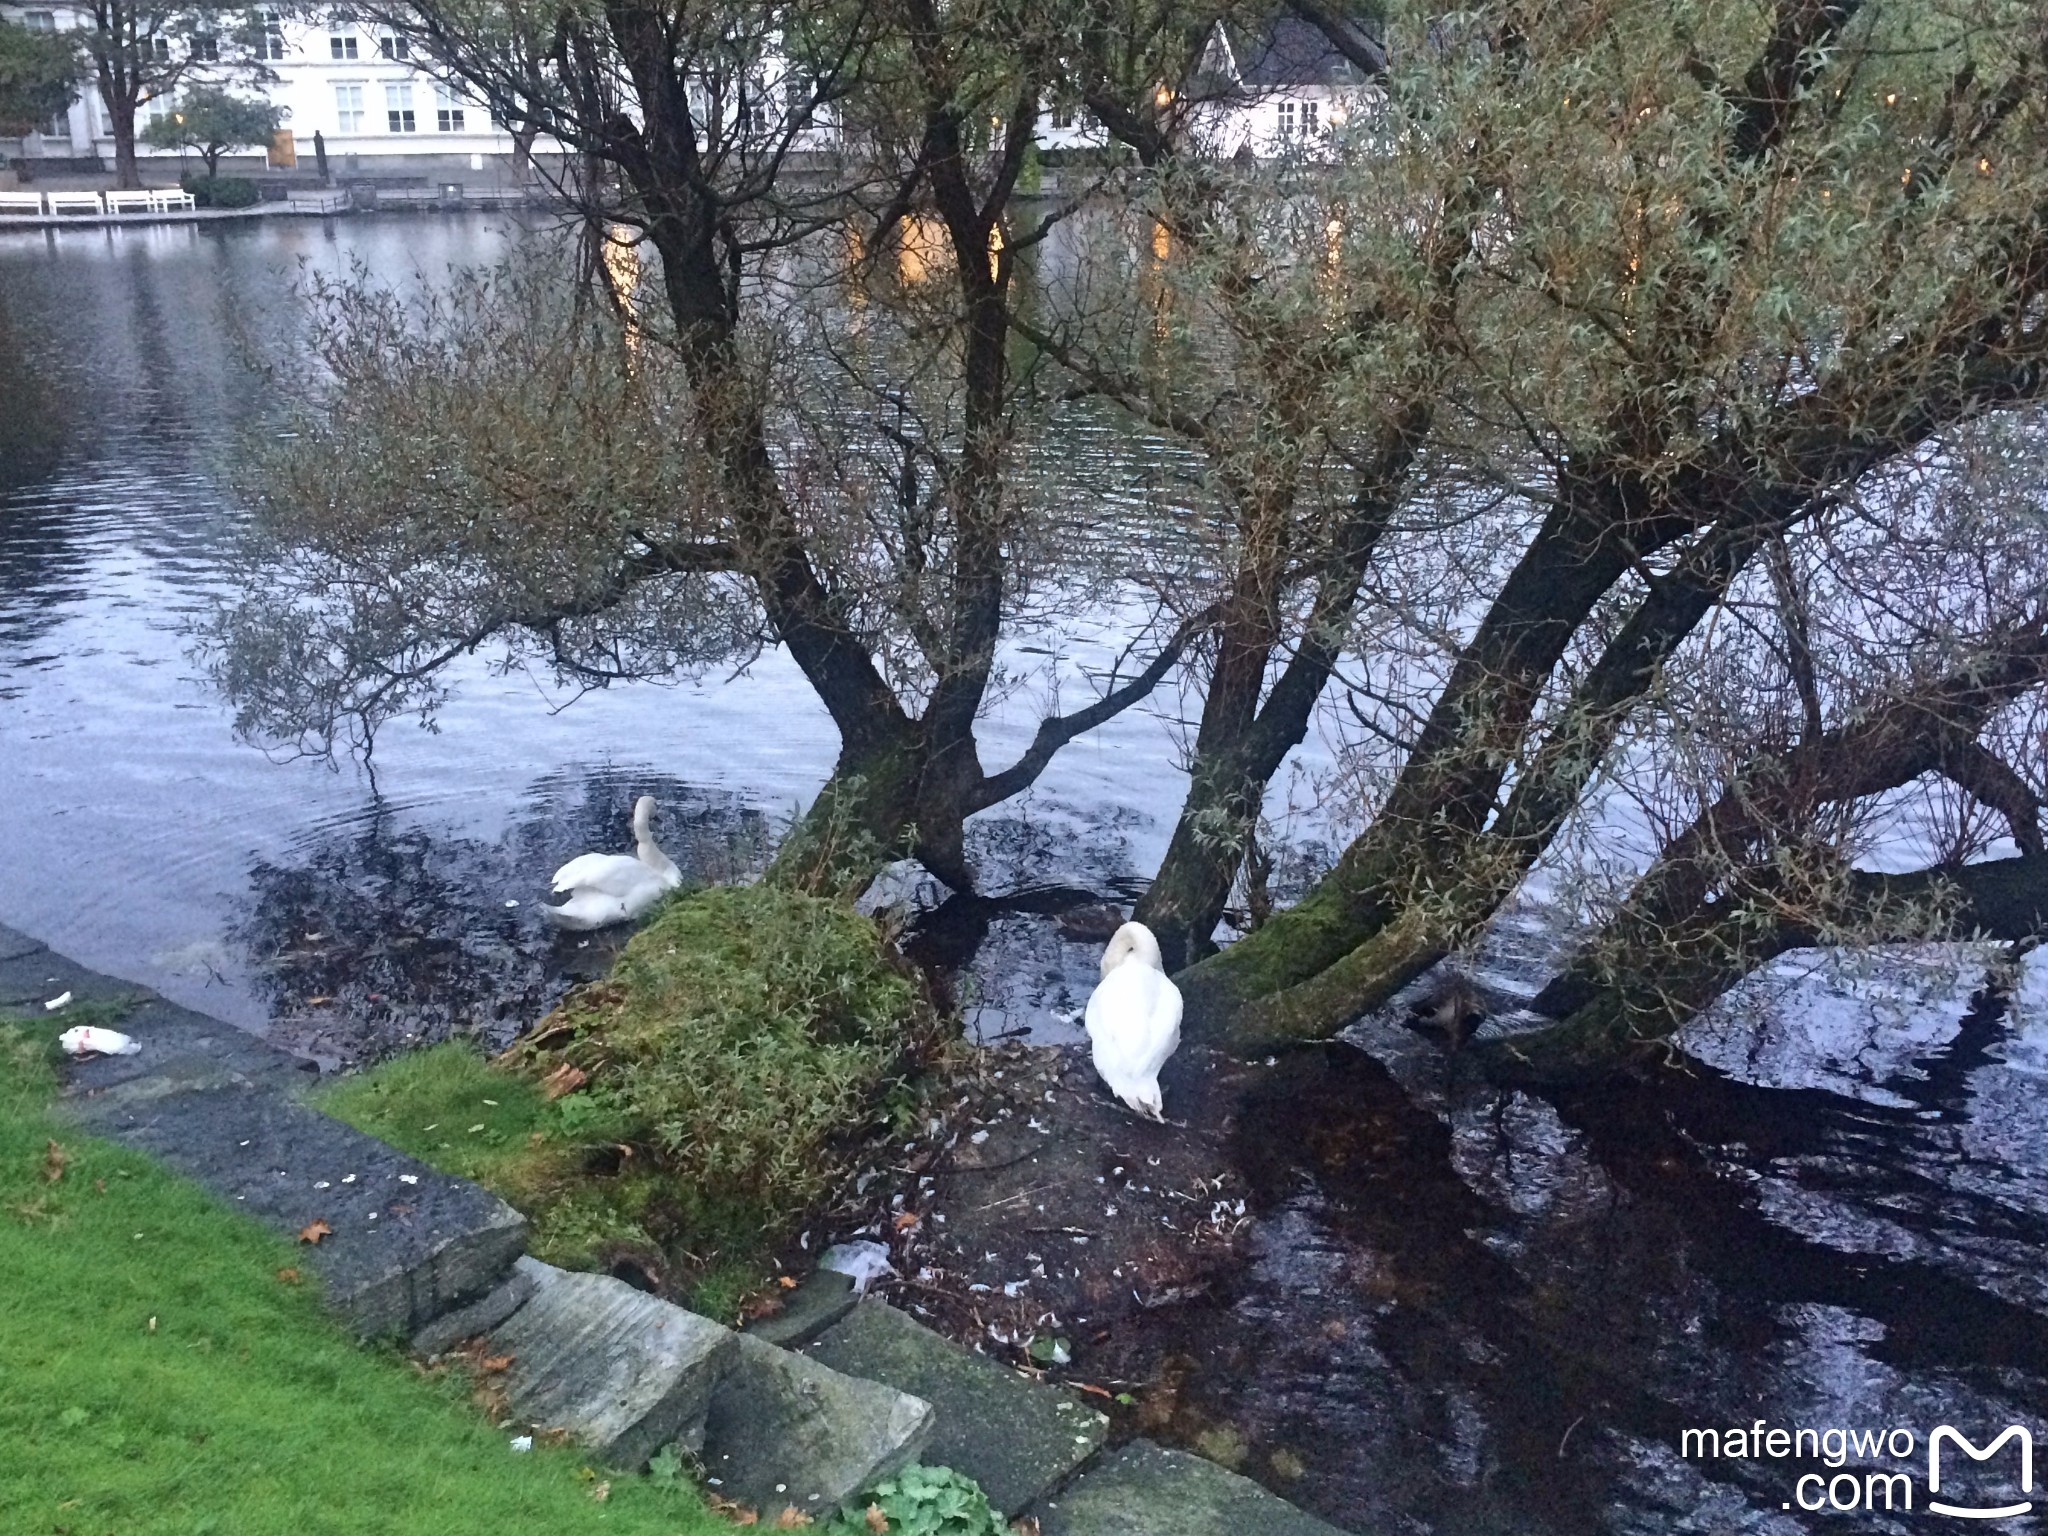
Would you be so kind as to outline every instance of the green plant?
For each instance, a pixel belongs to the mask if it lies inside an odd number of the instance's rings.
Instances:
[[[655,1266],[704,1314],[730,1319],[776,1241],[828,1188],[850,1137],[911,1102],[902,1077],[937,1040],[933,1017],[913,979],[892,960],[875,925],[843,903],[759,885],[681,893],[666,902],[623,951],[609,979],[574,995],[498,1064],[454,1043],[411,1054],[321,1090],[320,1107],[436,1166],[486,1184],[531,1218],[535,1255],[571,1267],[605,1267],[627,1255]]]
[[[260,198],[259,189],[254,182],[245,178],[222,178],[189,176],[181,177],[181,187],[192,195],[197,206],[230,209],[253,206]]]
[[[913,1465],[869,1490],[822,1528],[830,1536],[866,1536],[879,1530],[891,1536],[1006,1536],[1006,1528],[975,1481],[949,1468]],[[870,1510],[879,1510],[883,1524],[878,1527]]]

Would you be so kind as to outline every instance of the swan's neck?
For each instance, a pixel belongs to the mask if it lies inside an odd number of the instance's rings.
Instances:
[[[657,843],[649,826],[636,823],[636,855],[640,861],[663,875],[679,875],[678,868]]]

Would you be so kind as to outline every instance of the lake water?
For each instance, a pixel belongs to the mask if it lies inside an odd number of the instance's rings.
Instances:
[[[2048,1046],[2036,1022],[2048,985],[2036,969],[2015,1018],[1971,1005],[1971,977],[1901,1006],[1843,977],[1794,980],[1756,1018],[1730,1007],[1690,1032],[1691,1073],[1542,1100],[1476,1088],[1391,1016],[1363,1020],[1347,1042],[1283,1061],[1240,1118],[1239,1159],[1254,1194],[1251,1263],[1234,1287],[1161,1316],[1149,1347],[1174,1406],[1156,1432],[1219,1453],[1309,1507],[1360,1532],[1781,1532],[1937,1530],[1955,1518],[1927,1512],[1929,1435],[1949,1423],[1981,1446],[2010,1423],[2048,1434]],[[837,744],[803,681],[773,653],[736,678],[600,692],[565,708],[544,681],[471,665],[434,734],[395,726],[380,739],[377,772],[270,758],[233,738],[228,710],[189,657],[188,623],[217,595],[238,511],[223,483],[244,432],[265,420],[267,383],[247,362],[290,345],[303,269],[432,280],[505,251],[510,226],[486,218],[393,218],[0,235],[0,919],[90,964],[336,1060],[454,1029],[501,1040],[607,952],[549,936],[532,910],[554,865],[584,848],[622,846],[632,796],[657,793],[685,864],[710,875],[743,874],[825,775]],[[992,890],[1028,898],[956,915],[937,948],[975,971],[978,1028],[1072,1037],[1056,1016],[1085,997],[1095,951],[1059,938],[1046,909],[1086,895],[1128,898],[1159,856],[1181,793],[1171,693],[1063,752],[1033,797],[979,824],[974,845]],[[1747,1426],[1911,1434],[1913,1451],[1815,1459],[1684,1451],[1686,1431]],[[2017,1500],[2009,1450],[1982,1467],[1951,1453],[1939,1497],[1960,1506]],[[1527,984],[1547,939],[1539,923],[1497,935],[1496,981]],[[1036,713],[1027,694],[990,722],[988,759],[1020,749]],[[1877,1471],[1910,1473],[1913,1509],[1866,1510]],[[1089,657],[1086,625],[1063,665]]]

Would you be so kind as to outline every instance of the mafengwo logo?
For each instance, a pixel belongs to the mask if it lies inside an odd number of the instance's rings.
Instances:
[[[1950,1424],[1937,1425],[1924,1439],[1911,1429],[1789,1428],[1758,1420],[1745,1428],[1683,1430],[1679,1450],[1688,1459],[1785,1463],[1789,1496],[1781,1507],[1812,1512],[1920,1512],[1939,1517],[1983,1521],[2011,1519],[2033,1512],[2033,1436],[2028,1426],[2013,1424],[1979,1442]],[[1819,1469],[1799,1470],[1801,1462],[1819,1462]]]

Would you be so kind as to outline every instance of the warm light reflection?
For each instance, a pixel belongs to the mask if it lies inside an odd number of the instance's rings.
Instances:
[[[637,319],[637,296],[642,273],[642,265],[633,231],[623,225],[614,224],[607,227],[600,248],[600,263],[603,277],[623,323],[625,340],[629,354],[637,353],[643,335]]]
[[[930,215],[919,214],[904,220],[897,232],[897,268],[899,280],[908,285],[918,285],[944,272],[950,264],[950,251],[941,222]]]

